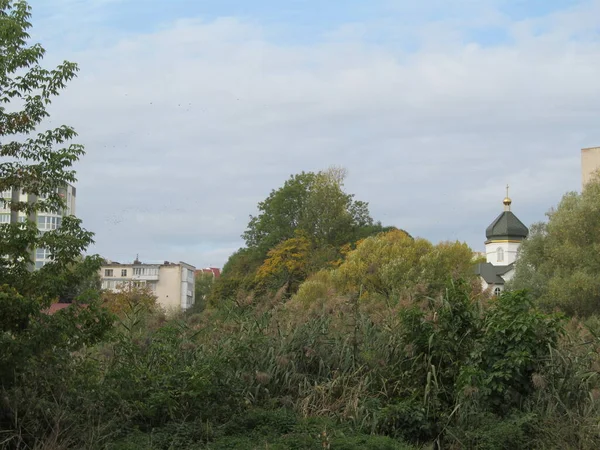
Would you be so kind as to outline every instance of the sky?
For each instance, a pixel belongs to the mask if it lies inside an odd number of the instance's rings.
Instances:
[[[184,261],[199,267],[222,267],[231,253],[244,245],[241,236],[258,203],[294,173],[323,170],[333,165],[347,168],[346,191],[369,203],[372,218],[433,241],[460,240],[479,251],[484,249],[485,229],[500,212],[508,183],[515,213],[526,225],[541,221],[566,192],[581,190],[580,149],[600,145],[600,0],[326,0],[30,0],[33,11],[31,37],[47,49],[44,65],[51,67],[66,59],[78,63],[81,72],[52,104],[50,126],[68,124],[75,127],[87,153],[77,164],[77,214],[94,234],[96,243],[89,251],[115,261]]]

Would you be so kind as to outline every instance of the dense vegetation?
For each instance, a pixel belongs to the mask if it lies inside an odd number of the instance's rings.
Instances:
[[[281,188],[272,191],[266,199],[258,204],[259,215],[251,218],[243,237],[248,245],[231,256],[223,270],[223,276],[219,279],[208,297],[209,304],[218,304],[222,298],[237,296],[243,297],[257,293],[276,292],[281,289],[287,294],[293,294],[309,274],[324,268],[336,266],[347,252],[351,250],[361,239],[395,228],[382,226],[379,222],[375,223],[370,215],[367,203],[355,200],[353,196],[344,192],[343,185],[346,173],[343,169],[333,167],[325,171],[304,173],[291,176]]]
[[[73,216],[66,219],[59,230],[42,234],[29,222],[0,225],[0,320],[0,449],[409,449],[415,448],[522,449],[567,448],[596,449],[600,440],[600,323],[592,294],[583,297],[580,282],[597,284],[594,271],[595,237],[568,235],[570,229],[593,233],[599,203],[600,181],[589,186],[581,196],[570,194],[525,245],[513,291],[492,299],[473,277],[472,252],[465,244],[446,242],[435,245],[395,228],[385,228],[371,219],[367,206],[343,191],[343,170],[296,174],[260,204],[245,233],[246,247],[233,254],[218,282],[206,277],[199,281],[197,293],[204,301],[183,315],[164,317],[150,292],[135,288],[112,294],[99,292],[97,280],[98,257],[79,258],[93,238]],[[0,191],[16,187],[40,197],[34,204],[5,201],[14,210],[46,211],[65,207],[55,188],[75,178],[70,166],[84,151],[78,146],[59,147],[76,135],[68,126],[35,135],[50,97],[76,72],[71,62],[49,72],[38,66],[44,51],[39,46],[27,47],[28,11],[25,3],[0,0],[0,94],[4,103],[25,105],[17,113],[0,108],[1,155],[8,160],[0,165]],[[30,271],[32,248],[46,246],[56,260],[38,271]],[[76,299],[74,304],[50,316],[43,311],[52,301]],[[545,260],[564,251],[570,254],[567,266],[553,266]]]
[[[531,229],[530,237],[521,248],[515,276],[512,287],[516,289],[528,289],[544,308],[549,311],[557,308],[571,315],[587,316],[600,314],[600,228],[600,178],[596,177],[581,193],[572,192],[565,194],[558,206],[547,213],[548,221],[535,224]]]

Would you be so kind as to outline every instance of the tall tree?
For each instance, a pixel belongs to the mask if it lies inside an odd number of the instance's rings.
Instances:
[[[338,168],[330,168],[329,170],[316,173],[311,172],[294,175],[284,183],[283,187],[273,191],[266,199],[258,204],[259,215],[252,217],[243,236],[249,248],[254,248],[266,255],[267,251],[283,241],[293,238],[295,232],[303,232],[318,245],[326,244],[339,246],[356,238],[361,229],[373,225],[373,220],[369,214],[367,203],[354,200],[354,196],[343,191],[343,184],[346,174],[345,170]]]
[[[42,295],[48,300],[59,295],[67,288],[68,278],[60,275],[70,269],[85,248],[93,242],[91,233],[81,228],[81,221],[73,216],[66,216],[58,230],[39,233],[34,219],[37,212],[62,211],[66,209],[65,199],[59,194],[59,190],[76,179],[72,166],[84,152],[83,146],[69,142],[77,135],[72,127],[64,125],[54,129],[37,131],[43,121],[49,117],[47,109],[51,102],[74,76],[78,70],[76,64],[66,61],[54,69],[44,69],[41,64],[45,51],[40,44],[29,45],[30,8],[25,1],[0,0],[0,156],[3,161],[0,165],[0,192],[22,192],[28,195],[29,201],[20,201],[16,195],[2,200],[14,216],[22,211],[29,219],[23,223],[0,224],[0,284],[12,285],[23,295]],[[55,260],[39,271],[30,273],[33,248],[46,248]],[[49,289],[40,291],[40,283]]]
[[[92,233],[81,228],[81,221],[73,216],[64,217],[61,226],[55,231],[41,232],[37,230],[36,212],[62,211],[67,207],[58,190],[76,180],[72,165],[84,153],[81,145],[68,143],[76,134],[68,125],[44,131],[36,131],[48,115],[47,108],[51,101],[75,74],[78,66],[67,61],[51,71],[41,67],[44,50],[39,44],[28,45],[31,9],[25,1],[0,0],[0,158],[0,192],[10,191],[28,194],[28,201],[20,201],[17,194],[1,201],[11,209],[11,220],[21,212],[29,219],[22,223],[13,220],[0,225],[0,391],[27,380],[27,371],[33,367],[67,367],[76,349],[98,342],[112,325],[113,317],[94,300],[98,292],[86,297],[87,308],[72,306],[53,315],[44,314],[45,305],[60,296],[75,297],[96,282],[92,276],[97,270],[100,258],[81,259],[81,253],[92,241]],[[48,249],[55,260],[36,272],[31,271],[32,249],[40,247]],[[13,417],[23,413],[2,407],[0,411],[0,429],[6,430],[14,426]]]
[[[548,221],[532,226],[528,239],[522,244],[516,266],[515,276],[508,287],[514,289],[527,289],[539,303],[549,309],[559,308],[569,314],[578,315],[588,315],[600,312],[600,233],[600,178],[598,176],[585,186],[582,193],[571,192],[564,195],[557,208],[547,213]]]

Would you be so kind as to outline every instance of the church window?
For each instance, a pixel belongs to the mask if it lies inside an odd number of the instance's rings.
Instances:
[[[497,262],[503,262],[504,260],[504,249],[502,248],[498,248],[497,251]]]
[[[494,290],[494,294],[495,296],[499,296],[500,295],[502,291],[500,287],[496,287]]]

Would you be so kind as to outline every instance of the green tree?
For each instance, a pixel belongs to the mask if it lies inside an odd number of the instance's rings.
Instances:
[[[283,187],[273,191],[266,199],[258,204],[259,215],[252,217],[243,236],[248,247],[257,249],[264,255],[272,248],[281,242],[294,237],[296,231],[304,232],[319,245],[328,244],[338,246],[356,239],[362,228],[373,226],[373,221],[369,214],[367,203],[354,200],[354,196],[343,191],[343,182],[346,175],[344,169],[330,168],[329,170],[316,173],[311,172],[294,175],[284,183]]]
[[[224,266],[220,277],[214,283],[208,297],[208,304],[215,305],[224,300],[232,299],[238,291],[252,291],[256,286],[256,281],[255,276],[256,272],[264,261],[264,257],[256,248],[241,248],[232,255]]]
[[[490,309],[486,313],[481,327],[482,335],[478,340],[468,362],[463,367],[457,384],[466,390],[478,389],[480,397],[489,408],[497,412],[506,413],[522,404],[524,399],[533,393],[535,389],[532,377],[534,373],[540,373],[547,364],[551,349],[555,347],[563,331],[560,315],[546,315],[536,309],[528,295],[523,291],[506,292],[492,302]]]
[[[99,267],[99,258],[81,259],[81,254],[92,241],[92,233],[81,228],[81,221],[73,216],[65,216],[59,229],[42,233],[37,231],[36,212],[61,211],[67,207],[61,193],[65,184],[75,182],[75,174],[71,167],[83,153],[82,145],[67,143],[76,135],[72,128],[65,126],[43,131],[36,131],[44,119],[48,118],[47,108],[51,101],[75,74],[78,66],[67,61],[51,71],[40,66],[45,51],[40,44],[28,45],[31,9],[25,1],[0,0],[0,106],[0,128],[0,192],[21,191],[29,195],[29,202],[2,200],[13,213],[23,212],[32,220],[0,225],[0,389],[6,389],[23,380],[27,368],[66,364],[71,360],[73,351],[98,342],[111,326],[114,317],[99,306],[93,294],[81,299],[85,307],[74,305],[51,316],[44,313],[45,306],[60,296],[73,298],[83,293],[91,276]],[[55,260],[38,271],[31,271],[32,250],[39,247],[47,248]],[[6,410],[0,412],[0,428],[5,429]]]
[[[211,291],[216,280],[215,275],[211,272],[201,272],[196,275],[195,280],[195,303],[191,311],[199,312],[204,309],[209,295]]]
[[[600,312],[600,224],[600,177],[585,186],[582,193],[571,192],[564,195],[557,208],[547,213],[548,222],[533,225],[527,240],[522,244],[514,278],[508,287],[512,289],[526,289],[543,306],[550,310],[558,307],[568,314],[586,316]]]
[[[66,204],[61,192],[65,185],[75,181],[75,173],[72,166],[84,152],[82,145],[69,143],[77,134],[71,127],[65,126],[43,131],[36,131],[44,119],[50,117],[47,109],[51,102],[74,76],[78,70],[76,64],[66,61],[52,70],[44,69],[41,64],[45,51],[40,44],[28,45],[31,9],[25,1],[1,0],[0,5],[0,106],[0,120],[0,155],[4,161],[0,165],[0,192],[21,191],[29,195],[29,201],[18,201],[6,198],[2,201],[13,212],[22,212],[30,219],[23,223],[0,224],[0,284],[7,284],[16,288],[23,295],[42,296],[47,302],[56,297],[67,288],[68,277],[58,276],[72,265],[92,241],[93,234],[81,228],[81,221],[73,216],[65,217],[59,230],[38,233],[35,214],[39,212],[65,211]],[[42,270],[30,273],[34,248],[45,248],[54,256],[54,261]],[[49,289],[43,291],[39,289],[41,284]]]

